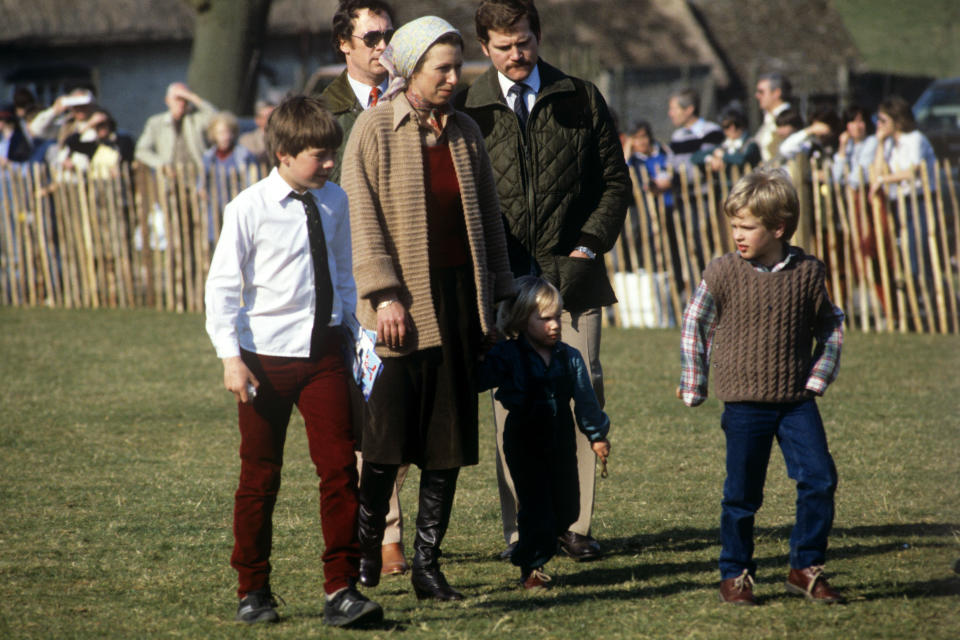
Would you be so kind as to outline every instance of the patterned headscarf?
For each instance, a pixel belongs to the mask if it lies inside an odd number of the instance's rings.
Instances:
[[[382,99],[389,99],[404,89],[419,60],[431,46],[441,37],[449,33],[460,35],[459,31],[446,21],[436,16],[425,16],[407,23],[398,29],[393,36],[390,43],[380,56],[380,62],[389,72],[390,81]]]

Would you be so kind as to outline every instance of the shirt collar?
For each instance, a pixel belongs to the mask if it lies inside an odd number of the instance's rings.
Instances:
[[[532,91],[534,95],[538,94],[541,87],[541,81],[539,71],[539,65],[536,65],[528,77],[520,82],[526,85]],[[503,95],[505,99],[510,89],[516,82],[508,78],[502,73],[498,71],[497,74],[498,81]]]
[[[265,179],[265,191],[270,200],[280,203],[289,198],[290,193],[295,190],[280,176],[277,168],[273,167],[271,171]],[[307,190],[314,195],[315,200],[319,200],[319,193],[323,190],[322,189],[313,189]]]
[[[359,103],[363,109],[367,109],[370,91],[372,87],[355,79],[347,72],[347,79]],[[386,79],[378,85],[382,96],[386,90],[388,83],[388,79]]]
[[[798,247],[787,245],[787,254],[783,260],[770,267],[753,260],[747,260],[752,266],[758,270],[771,273],[781,271],[785,269],[798,257],[803,253]]]

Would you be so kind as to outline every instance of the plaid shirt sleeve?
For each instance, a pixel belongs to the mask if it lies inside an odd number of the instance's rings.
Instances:
[[[827,386],[835,380],[838,374],[840,357],[843,339],[843,326],[845,315],[841,309],[829,302],[829,298],[825,290],[823,296],[827,301],[815,327],[815,336],[817,343],[813,356],[813,364],[805,388],[818,396],[822,396],[826,390]]]
[[[696,406],[706,401],[708,388],[708,373],[710,350],[716,324],[716,313],[715,302],[705,282],[701,281],[689,302],[683,315],[681,330],[681,349],[682,371],[680,386],[680,393],[686,406]]]

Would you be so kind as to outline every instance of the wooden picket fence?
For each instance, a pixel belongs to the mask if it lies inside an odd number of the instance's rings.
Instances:
[[[958,333],[958,256],[960,252],[960,219],[952,166],[949,160],[938,161],[932,177],[924,165],[917,168],[923,188],[906,195],[900,188],[896,205],[890,208],[882,194],[871,198],[863,175],[858,189],[848,189],[822,177],[831,175],[830,161],[798,160],[785,167],[800,188],[801,222],[792,242],[824,260],[828,268],[828,289],[834,303],[844,308],[848,327],[864,331],[899,332]],[[722,212],[722,203],[739,174],[735,167],[729,177],[708,172],[703,180],[696,174],[690,184],[682,173],[680,191],[674,193],[675,207],[665,207],[663,195],[655,196],[643,186],[650,181],[645,172],[633,180],[634,205],[630,210],[617,244],[605,259],[620,302],[604,316],[605,323],[627,327],[652,327],[677,326],[688,298],[710,260],[733,250],[728,224]],[[926,235],[922,236],[919,215],[908,216],[906,211],[921,211],[926,219]]]
[[[0,167],[0,301],[1,305],[76,308],[146,307],[174,311],[202,311],[204,285],[225,202],[268,172],[265,166],[205,176],[191,163],[153,172],[143,167],[123,167],[113,175],[53,174],[43,164]],[[865,331],[958,333],[958,256],[960,252],[960,219],[951,161],[943,160],[932,176],[919,169],[924,188],[905,196],[890,211],[882,199],[871,199],[865,189],[848,190],[820,177],[830,175],[829,162],[794,163],[788,167],[801,196],[802,220],[793,242],[828,263],[828,287],[833,300],[846,311],[848,326]],[[708,171],[704,179],[696,174],[688,185],[684,175],[672,209],[642,186],[650,178],[644,174],[634,181],[634,201],[615,249],[606,255],[606,265],[620,301],[603,316],[606,323],[626,327],[676,326],[688,297],[709,260],[733,249],[721,205],[738,173],[723,177]],[[918,216],[905,217],[908,206],[917,212],[920,199],[925,203],[926,237],[922,237]],[[913,273],[911,250],[923,254],[918,273]],[[913,222],[915,246],[911,249],[907,223]]]
[[[14,165],[0,170],[0,301],[3,305],[78,308],[144,307],[177,311],[202,311],[205,279],[222,218],[223,206],[244,188],[267,173],[267,166],[252,166],[246,171],[220,171],[219,175],[207,176],[190,162],[152,173],[148,168],[124,166],[110,176],[71,172],[52,174],[44,164]]]

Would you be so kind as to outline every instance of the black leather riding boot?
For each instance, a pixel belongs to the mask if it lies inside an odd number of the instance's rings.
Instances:
[[[361,472],[359,494],[358,535],[361,553],[359,582],[366,587],[374,587],[379,584],[382,564],[381,547],[384,532],[386,516],[389,510],[389,500],[396,480],[397,466],[372,463],[364,461]]]
[[[419,494],[419,509],[416,523],[417,529],[414,545],[414,554],[411,578],[417,599],[431,598],[441,600],[461,600],[464,596],[449,585],[439,567],[440,546],[448,526],[455,493],[459,468],[443,470],[422,470]]]

